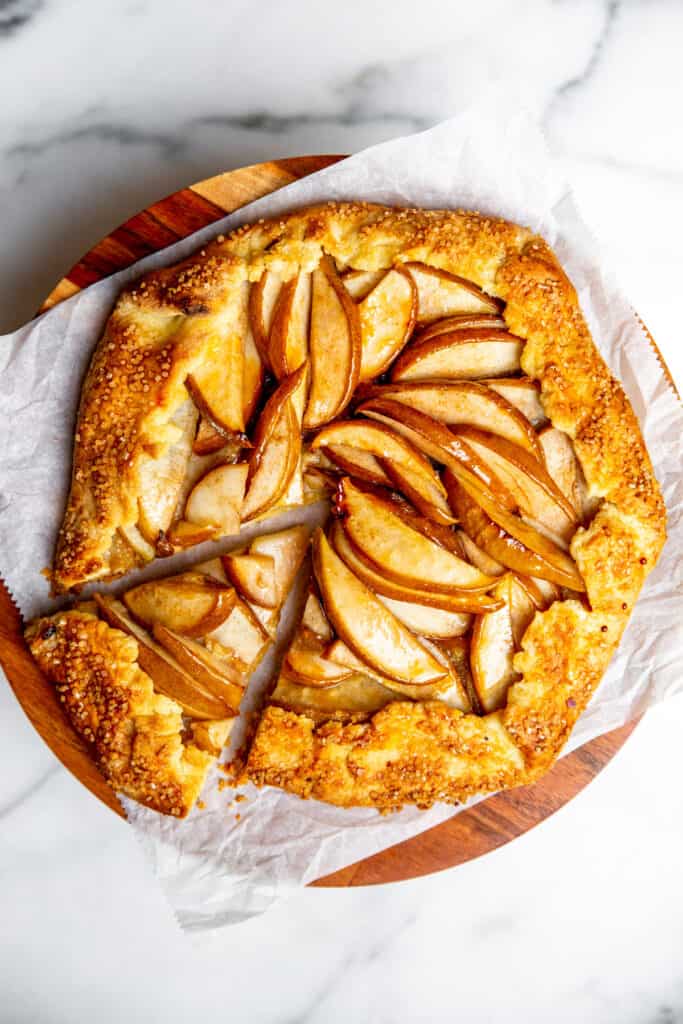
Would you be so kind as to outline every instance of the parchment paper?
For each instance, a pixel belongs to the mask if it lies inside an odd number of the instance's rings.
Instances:
[[[84,291],[0,342],[0,400],[6,437],[0,457],[0,568],[26,618],[50,607],[46,584],[39,573],[50,561],[68,484],[73,424],[81,380],[100,330],[122,285],[148,269],[180,260],[209,238],[245,223],[317,201],[360,198],[382,203],[440,208],[466,207],[513,219],[541,233],[555,249],[577,290],[595,340],[613,372],[621,379],[641,423],[669,511],[669,540],[657,569],[650,575],[621,645],[591,705],[576,726],[567,750],[620,725],[683,687],[683,476],[683,412],[633,311],[605,271],[599,252],[579,217],[559,168],[551,159],[535,121],[499,93],[483,103],[429,131],[376,146],[248,206],[215,225]],[[234,792],[218,785],[225,777],[216,770],[203,795],[206,806],[181,823],[125,801],[129,816],[182,927],[199,932],[260,914],[285,887],[304,884],[432,826],[458,812],[440,805],[424,813],[412,809],[384,818],[369,810],[341,810],[272,790],[245,789],[246,801],[233,804]],[[277,654],[272,653],[249,692],[252,703]],[[178,565],[177,559],[150,570],[158,574]],[[206,556],[205,546],[189,554],[192,562]]]

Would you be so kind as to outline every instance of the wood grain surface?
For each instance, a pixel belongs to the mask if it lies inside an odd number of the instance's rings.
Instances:
[[[413,878],[458,865],[500,847],[550,816],[583,789],[615,755],[638,723],[633,722],[595,740],[562,759],[545,778],[530,786],[497,794],[432,829],[318,881],[313,885],[344,887],[384,883]],[[294,158],[259,164],[218,175],[166,198],[130,218],[83,256],[50,293],[40,310],[47,310],[83,288],[212,223],[241,206],[337,161],[340,157],[331,155]],[[116,796],[90,760],[86,746],[73,731],[62,713],[54,690],[33,661],[23,640],[21,616],[0,580],[0,662],[19,701],[35,728],[60,761],[96,796],[122,817],[124,812]]]

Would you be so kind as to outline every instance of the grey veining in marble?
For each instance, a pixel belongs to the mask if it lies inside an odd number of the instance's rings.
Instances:
[[[230,167],[290,154],[352,151],[394,135],[418,131],[456,112],[493,82],[523,88],[543,123],[549,144],[566,165],[584,215],[679,381],[683,381],[679,304],[683,210],[683,136],[681,132],[683,8],[680,0],[499,0],[329,4],[195,0],[0,0],[0,332],[27,319],[63,272],[108,230],[159,196]],[[683,900],[679,878],[683,850],[683,798],[675,756],[683,727],[683,704],[677,700],[651,713],[610,767],[577,799],[526,837],[483,859],[429,879],[368,890],[296,892],[267,914],[197,947],[180,936],[128,830],[55,763],[6,686],[0,691],[0,1023],[190,1021],[207,1015],[253,1024],[328,1024],[332,1022],[477,1022],[667,1024],[683,1020]]]

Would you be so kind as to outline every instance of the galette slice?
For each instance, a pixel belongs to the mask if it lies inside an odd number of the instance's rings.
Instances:
[[[303,526],[265,535],[252,542],[249,552],[233,553],[182,573],[132,586],[118,598],[100,593],[73,609],[35,620],[26,629],[26,640],[41,670],[56,687],[70,724],[88,742],[96,763],[114,789],[161,812],[184,817],[197,799],[207,773],[229,736],[248,680],[272,642],[283,606],[305,554],[310,532]],[[258,559],[258,588],[254,584],[250,560]],[[248,567],[239,575],[232,570],[239,563]]]

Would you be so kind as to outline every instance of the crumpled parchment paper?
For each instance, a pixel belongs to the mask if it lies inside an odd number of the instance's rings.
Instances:
[[[550,157],[536,123],[510,99],[497,95],[429,131],[380,144],[239,210],[222,221],[96,285],[0,341],[0,403],[7,436],[0,457],[0,569],[26,618],[51,607],[41,569],[49,564],[68,486],[73,426],[81,380],[102,326],[122,285],[154,267],[179,261],[209,238],[245,223],[319,201],[363,199],[380,203],[441,208],[472,208],[527,224],[551,243],[576,287],[595,340],[612,371],[620,378],[639,418],[669,510],[669,539],[659,565],[649,578],[618,651],[592,703],[578,723],[566,751],[620,725],[683,687],[683,474],[683,412],[631,307],[604,270],[597,248],[580,219],[560,170]],[[421,812],[411,808],[384,818],[369,809],[342,810],[273,790],[245,789],[246,800],[237,804],[218,769],[204,789],[205,806],[180,823],[125,801],[129,819],[163,885],[181,926],[197,932],[240,921],[263,911],[284,888],[307,883],[445,820],[459,810],[443,805]],[[204,547],[146,572],[159,574],[206,556]],[[252,706],[277,657],[275,651],[261,667],[248,696]]]

